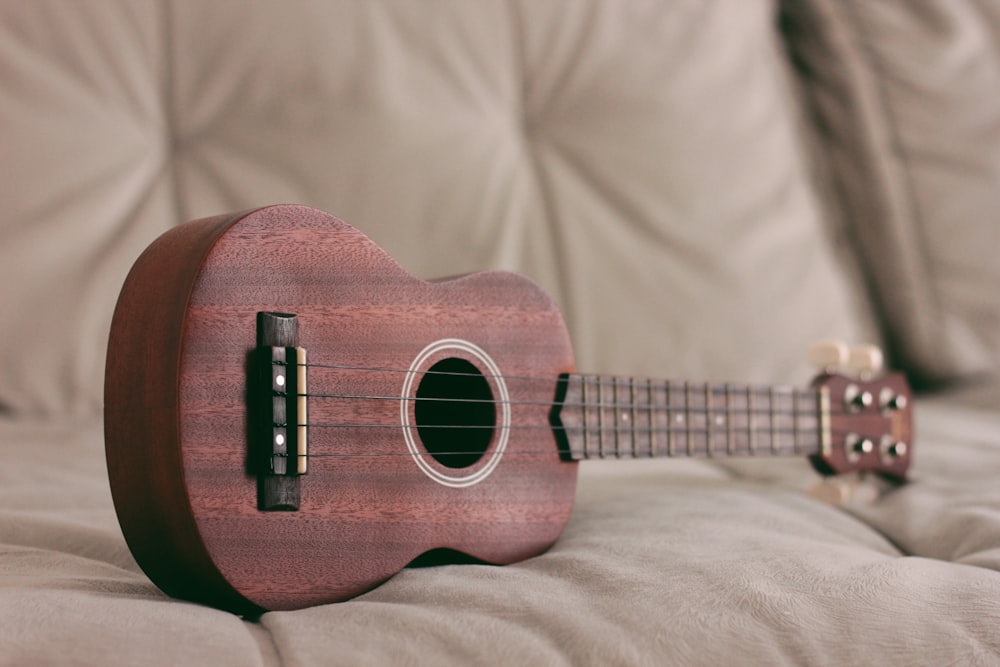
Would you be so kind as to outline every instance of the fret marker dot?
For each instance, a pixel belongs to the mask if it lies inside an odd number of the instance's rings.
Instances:
[[[682,415],[677,415],[676,418],[676,422],[679,423],[679,424],[684,422],[684,416]]]
[[[716,416],[715,421],[716,425],[720,426],[724,425],[724,418],[721,416]]]
[[[285,440],[284,436],[282,434],[278,434],[277,436],[276,434],[275,440],[276,444],[280,446],[284,444]]]
[[[630,421],[629,420],[629,416],[626,414],[622,414],[621,417],[621,421],[626,422]]]
[[[284,386],[285,382],[285,378],[283,375],[279,375],[275,377],[275,382],[279,387]]]

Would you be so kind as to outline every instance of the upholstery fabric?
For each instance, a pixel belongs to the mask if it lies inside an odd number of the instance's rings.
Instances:
[[[917,3],[808,0],[770,0],[290,0],[101,0],[0,0],[0,649],[0,665],[722,665],[1000,665],[1000,379],[972,385],[968,376],[994,370],[997,350],[997,227],[988,216],[996,189],[996,9],[968,0]],[[108,324],[120,285],[134,259],[156,235],[190,218],[289,201],[324,209],[359,227],[418,276],[429,278],[496,267],[526,272],[546,287],[566,311],[581,370],[684,379],[803,383],[802,350],[815,337],[876,338],[876,319],[913,377],[964,379],[943,395],[915,396],[914,469],[906,486],[848,478],[855,491],[843,504],[824,503],[842,487],[819,479],[803,459],[585,461],[572,516],[559,541],[545,554],[510,566],[456,565],[407,569],[370,593],[343,603],[247,618],[168,598],[138,569],[116,522],[101,445],[102,375]]]
[[[841,214],[856,240],[899,361],[927,380],[944,380],[1000,370],[1000,303],[996,295],[1000,272],[995,250],[1000,246],[1000,226],[995,215],[1000,206],[1000,95],[1000,5],[980,0],[942,0],[934,2],[810,0],[785,2],[788,42],[813,108],[821,160],[827,160],[833,186],[832,210]]]
[[[581,370],[741,381],[805,381],[801,352],[813,339],[837,335],[855,341],[873,336],[867,299],[839,265],[804,166],[797,116],[770,2],[739,0],[708,2],[363,2],[193,2],[21,3],[0,3],[0,130],[6,158],[0,176],[0,279],[5,285],[0,344],[7,350],[22,346],[30,322],[31,354],[6,354],[0,361],[0,404],[18,413],[87,415],[100,408],[104,348],[110,314],[125,272],[146,243],[169,226],[198,217],[274,203],[298,202],[330,211],[366,232],[416,275],[429,278],[492,268],[516,269],[537,279],[564,308]]]
[[[702,461],[594,461],[583,464],[577,502],[563,537],[545,555],[509,566],[458,565],[407,570],[355,601],[247,619],[163,596],[136,567],[118,529],[104,476],[99,424],[0,420],[0,460],[20,462],[0,469],[0,664],[204,665],[468,665],[689,665],[1000,664],[1000,495],[994,477],[1000,466],[1000,418],[975,404],[997,404],[1000,393],[994,385],[961,398],[921,402],[917,426],[921,436],[912,483],[873,502],[855,501],[837,508],[804,493],[815,479],[803,461],[745,461],[722,466]]]

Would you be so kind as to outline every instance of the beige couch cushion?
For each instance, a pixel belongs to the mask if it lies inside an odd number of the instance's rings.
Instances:
[[[824,159],[828,159],[835,192],[834,205],[850,227],[864,258],[897,353],[913,372],[935,381],[973,373],[996,372],[1000,363],[1000,264],[996,256],[1000,243],[1000,53],[1000,4],[977,0],[952,0],[937,2],[838,0],[786,1],[790,43],[812,102]]]
[[[547,554],[508,566],[461,565],[408,569],[356,600],[243,620],[229,613],[165,597],[138,569],[117,526],[106,480],[99,421],[84,426],[0,419],[0,460],[19,462],[0,468],[0,662],[12,665],[331,665],[546,665],[706,665],[997,665],[1000,654],[1000,490],[997,485],[1000,388],[994,386],[958,405],[924,400],[917,414],[920,439],[913,482],[870,505],[858,499],[843,507],[831,507],[802,493],[813,481],[804,461],[757,459],[724,468],[705,460],[590,461],[582,465],[577,501],[566,532]],[[990,412],[970,407],[972,399],[991,406]]]
[[[0,391],[0,406],[20,412],[93,412],[100,404],[104,351],[112,306],[129,265],[153,236],[176,222],[166,115],[161,91],[165,54],[156,10],[136,3],[106,2],[75,6],[56,2],[26,3],[14,1],[0,3],[0,195]]]
[[[272,203],[299,202],[330,211],[363,229],[416,274],[427,278],[500,266],[529,273],[553,293],[565,310],[582,370],[715,379],[804,381],[800,351],[816,336],[860,337],[868,318],[833,257],[804,168],[785,63],[774,29],[774,8],[767,0],[681,3],[618,2],[248,3],[220,2],[1,3],[0,12],[0,141],[6,151],[0,183],[0,280],[5,286],[0,335],[0,403],[21,412],[92,412],[100,406],[105,333],[120,282],[141,248],[166,227],[189,218]]]

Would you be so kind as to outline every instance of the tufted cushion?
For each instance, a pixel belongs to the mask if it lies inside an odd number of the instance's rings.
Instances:
[[[0,402],[17,412],[94,412],[99,406],[106,330],[117,291],[132,260],[155,235],[185,219],[272,203],[299,202],[327,210],[363,229],[414,273],[427,278],[497,267],[526,272],[550,290],[565,310],[582,370],[715,379],[804,381],[799,361],[803,347],[817,336],[857,338],[868,328],[865,307],[834,258],[803,163],[793,99],[769,1],[660,2],[272,2],[26,3],[10,0],[0,5],[0,140],[5,156],[0,177],[0,281],[5,285],[0,326]]]
[[[897,353],[914,373],[932,381],[1000,370],[1000,264],[995,257],[1000,244],[1000,95],[1000,4],[983,0],[943,0],[936,2],[833,0],[785,2],[790,43],[814,110],[823,156],[829,163],[835,192],[833,209],[841,211],[861,250]]]

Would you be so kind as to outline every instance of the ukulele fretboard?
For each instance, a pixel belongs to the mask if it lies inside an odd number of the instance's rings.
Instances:
[[[819,453],[821,446],[821,393],[815,389],[807,389],[667,381],[636,378],[573,374],[564,377],[565,393],[558,410],[558,425],[565,435],[569,456],[573,460],[596,458],[708,457],[739,456],[801,456]]]

